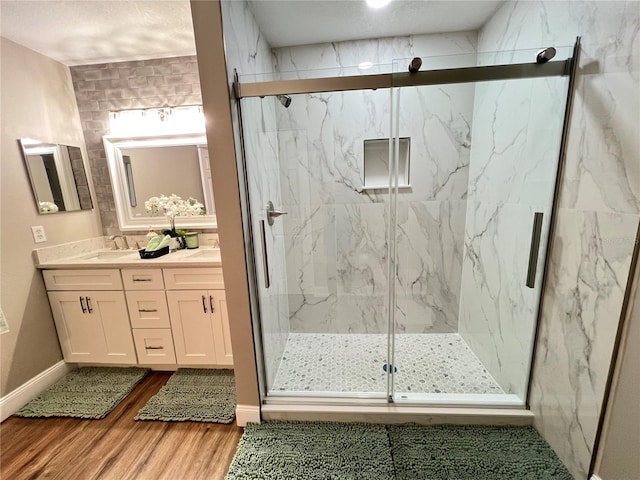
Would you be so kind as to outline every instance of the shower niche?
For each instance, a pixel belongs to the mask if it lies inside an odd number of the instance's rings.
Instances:
[[[389,178],[390,138],[384,138],[382,139],[372,139],[364,140],[363,171],[363,190],[384,189],[389,188]],[[411,187],[409,178],[410,166],[410,137],[403,137],[398,139],[398,188],[407,188]]]

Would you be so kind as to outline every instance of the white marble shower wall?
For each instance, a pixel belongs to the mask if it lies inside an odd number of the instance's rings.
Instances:
[[[477,83],[476,87],[471,154],[460,309],[459,332],[507,394],[515,394],[524,399],[528,377],[545,253],[566,98],[567,79],[562,77]],[[539,272],[533,289],[526,285],[533,219],[536,212],[543,213],[542,245],[537,261]],[[481,63],[503,64],[511,60],[511,52],[498,55],[480,55]]]
[[[289,332],[289,320],[282,223],[277,223],[272,227],[266,226],[266,240],[271,262],[269,266],[272,285],[267,289],[264,285],[260,246],[259,221],[265,219],[265,204],[270,198],[276,205],[281,202],[280,168],[278,160],[278,140],[276,132],[276,107],[280,106],[274,98],[250,98],[242,101],[244,144],[252,216],[251,223],[255,239],[254,243],[258,280],[258,292],[261,309],[261,319],[265,365],[268,386],[272,384],[283,353]],[[243,75],[274,71],[271,51],[245,1],[224,1],[220,4],[222,9],[229,80],[233,81],[233,68]],[[238,113],[232,100],[232,110],[237,152],[241,152]]]
[[[568,140],[566,166],[559,199],[560,204],[555,235],[552,240],[548,282],[544,292],[540,332],[532,375],[530,403],[535,415],[535,425],[576,478],[587,478],[606,386],[606,382],[640,215],[640,145],[637,139],[637,131],[640,120],[640,2],[615,2],[522,1],[505,3],[479,32],[479,51],[509,50],[573,44],[577,35],[582,36],[582,50]]]
[[[383,333],[387,331],[386,306],[387,289],[388,195],[382,190],[363,190],[364,172],[364,140],[390,137],[390,90],[380,89],[376,91],[341,92],[292,96],[291,107],[277,110],[278,137],[283,207],[289,214],[284,220],[286,244],[291,331],[302,333]],[[400,96],[400,137],[411,137],[410,188],[401,189],[398,201],[398,309],[396,313],[399,331],[409,333],[457,331],[465,204],[468,176],[470,133],[474,90],[472,85],[454,85],[445,87],[404,88]],[[340,70],[367,61],[385,64],[383,68],[390,72],[393,59],[420,55],[475,54],[475,33],[459,33],[444,35],[427,35],[274,49],[278,71],[296,71],[299,77],[309,76],[304,68],[331,68]],[[452,66],[461,59],[438,59]]]

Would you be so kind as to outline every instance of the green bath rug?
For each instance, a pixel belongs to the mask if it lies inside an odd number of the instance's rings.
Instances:
[[[58,382],[50,387],[39,396],[20,409],[15,415],[23,417],[74,417],[86,419],[102,419],[119,404],[148,373],[148,369],[134,368],[102,367],[85,367],[73,370]]]
[[[290,480],[302,479],[307,480],[394,480],[393,467],[385,425],[377,425],[325,423],[270,422],[259,425],[253,424],[247,425],[225,480],[273,480],[277,479]]]
[[[417,425],[404,425],[400,426],[389,426],[389,433],[397,480],[414,480],[418,479],[441,480],[541,480],[572,480],[573,478],[549,446],[532,427],[444,425],[421,426]]]
[[[221,423],[230,423],[234,420],[236,404],[235,378],[232,370],[183,369],[179,369],[160,390],[139,412],[135,420],[190,421]]]

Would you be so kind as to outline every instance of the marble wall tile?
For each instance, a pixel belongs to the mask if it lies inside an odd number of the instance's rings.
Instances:
[[[501,81],[478,83],[476,87],[472,134],[473,140],[469,173],[469,199],[493,202],[516,203],[545,206],[549,204],[554,188],[565,107],[568,81],[565,77],[550,77],[552,78]]]
[[[544,299],[540,332],[533,373],[530,404],[535,414],[535,426],[554,449],[576,478],[586,478],[593,448],[616,333],[630,265],[632,251],[638,229],[639,215],[581,211],[561,209],[558,216],[558,224],[551,257],[550,273]]]
[[[543,241],[538,258],[538,273],[534,288],[527,288],[526,283],[534,212],[541,210],[528,205],[469,200],[467,206],[466,225],[460,307],[459,332],[506,393],[515,394],[524,400],[526,391],[534,335],[546,244],[544,232],[548,232],[549,222],[548,210],[544,210]]]
[[[466,201],[423,201],[421,202],[401,202],[398,206],[398,220],[397,267],[398,275],[396,279],[397,307],[395,314],[396,333],[449,333],[458,331],[458,309],[460,302],[460,288],[461,282]]]
[[[276,102],[274,98],[251,98],[242,101],[245,158],[252,216],[250,221],[254,234],[254,254],[257,260],[258,293],[261,310],[261,324],[267,387],[273,384],[289,331],[289,319],[283,231],[282,222],[276,222],[272,227],[265,225],[266,246],[270,261],[269,272],[262,271],[260,236],[260,221],[266,220],[265,205],[269,199],[277,206],[281,203],[280,168],[278,157],[278,140],[276,132]],[[273,67],[270,49],[245,1],[222,1],[221,5],[225,39],[227,68],[230,86],[233,81],[234,71],[244,74],[272,71]],[[236,144],[237,160],[241,161],[240,124],[236,101],[232,100],[232,115]],[[266,272],[272,281],[270,287],[266,288],[263,279]]]
[[[616,2],[521,1],[505,3],[479,32],[479,51],[490,51],[572,44],[578,35],[582,37],[582,48],[568,140],[566,167],[559,199],[562,206],[552,247],[548,287],[544,292],[541,331],[533,372],[530,403],[536,414],[536,426],[577,478],[586,478],[594,441],[620,310],[640,207],[640,145],[635,134],[640,118],[640,4],[634,1]]]
[[[284,222],[288,242],[287,255],[293,331],[302,333],[341,332],[385,332],[387,251],[386,206],[388,195],[382,190],[364,190],[364,139],[389,138],[391,107],[390,90],[293,95],[291,107],[276,109],[284,206],[298,217]],[[400,235],[405,239],[398,280],[403,303],[398,309],[399,328],[408,332],[454,332],[457,322],[464,216],[467,187],[474,89],[471,84],[435,87],[405,88],[400,95],[400,137],[411,137],[410,187],[402,190],[398,198],[404,206],[401,221],[408,224]],[[390,63],[395,58],[412,56],[419,51],[445,54],[467,52],[466,62],[475,54],[475,34],[460,33],[448,35],[432,35],[276,49],[274,53],[279,70],[295,69],[301,78],[305,67],[337,69],[346,75],[357,58]],[[445,235],[457,260],[437,260],[437,251],[442,252],[441,235]],[[436,292],[427,288],[426,280],[439,279]],[[452,65],[453,59],[431,59]],[[433,233],[424,229],[427,223],[436,228]],[[423,267],[416,271],[414,262],[419,260]],[[331,210],[334,218],[323,216]],[[324,220],[317,222],[319,212]]]
[[[637,1],[600,2],[596,1],[575,2],[569,1],[521,1],[506,3],[478,33],[478,51],[490,51],[545,47],[551,45],[572,45],[578,35],[582,37],[582,48],[570,131],[565,174],[560,200],[563,207],[597,211],[616,211],[622,213],[639,213],[640,206],[640,145],[635,134],[640,116],[640,99],[638,95],[638,82],[640,66],[640,36],[638,32],[640,5]]]
[[[109,112],[117,110],[202,104],[196,56],[188,56],[79,66],[70,68],[87,148],[96,195],[96,206],[99,210],[104,233],[108,235],[120,233],[117,219],[112,187],[102,137],[109,134]]]
[[[476,84],[469,173],[469,184],[461,294],[459,332],[505,391],[525,398],[536,315],[541,283],[530,289],[525,284],[534,212],[542,212],[545,218],[539,261],[544,258],[559,155],[567,85],[566,77],[486,82]]]
[[[439,68],[444,66],[475,65],[475,56],[477,35],[475,31],[428,35],[417,35],[339,42],[276,48],[274,52],[277,71],[282,76],[288,78],[316,78],[320,76],[329,76],[391,72],[395,61],[398,69],[405,71],[408,64],[405,60],[420,56],[427,61],[430,68]],[[371,62],[375,65],[373,69],[359,71],[355,68],[362,62]],[[464,54],[472,54],[465,58]]]

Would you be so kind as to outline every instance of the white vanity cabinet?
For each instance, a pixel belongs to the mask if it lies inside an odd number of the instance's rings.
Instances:
[[[177,360],[178,364],[198,365],[209,364],[229,366],[233,364],[225,294],[221,268],[199,268],[197,269],[164,269],[163,271]]]
[[[64,357],[67,362],[73,363],[181,366],[233,366],[233,361],[222,271],[221,267],[161,268],[122,268],[68,269],[44,269],[43,274]]]
[[[134,341],[139,363],[153,365],[171,365],[176,363],[172,332],[161,269],[122,269],[122,275]]]
[[[66,361],[72,363],[136,364],[137,362],[120,274],[119,270],[99,270],[45,270],[43,274],[63,354]]]

